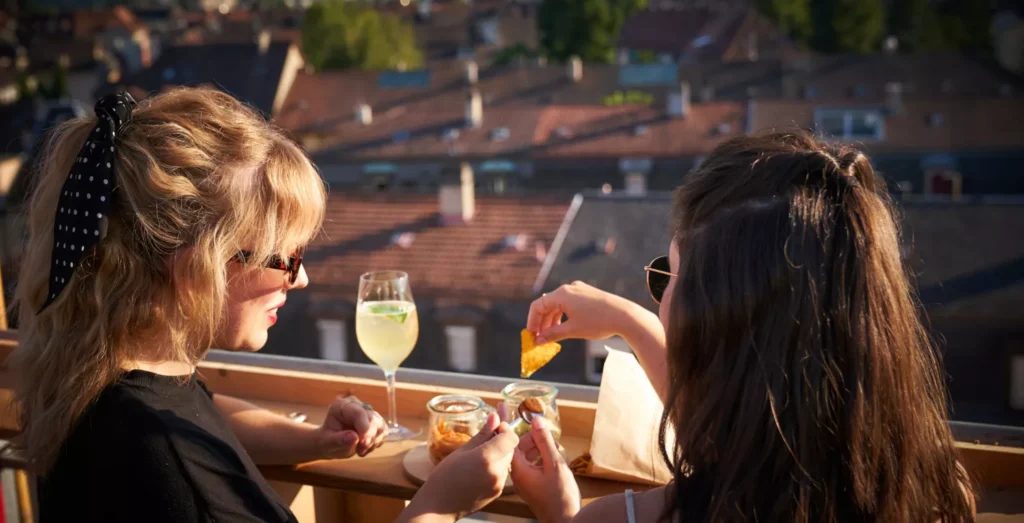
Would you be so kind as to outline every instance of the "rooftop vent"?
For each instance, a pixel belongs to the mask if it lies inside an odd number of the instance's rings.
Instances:
[[[554,130],[554,135],[558,138],[563,139],[567,139],[571,138],[573,134],[570,128],[566,126],[560,126]]]
[[[929,126],[934,127],[938,127],[943,125],[944,121],[944,115],[940,113],[931,113],[928,118],[928,122]]]
[[[599,238],[594,242],[595,251],[599,253],[607,254],[611,254],[615,251],[616,247],[616,240],[613,238]]]
[[[721,123],[717,125],[716,130],[717,134],[722,135],[728,134],[732,132],[732,128],[731,124],[727,123]]]
[[[455,128],[448,128],[442,133],[442,137],[444,141],[448,142],[452,142],[458,140],[461,133],[459,129]]]
[[[415,239],[415,233],[409,232],[395,232],[391,237],[391,244],[398,246],[404,249],[407,249],[411,247]]]
[[[510,137],[510,129],[507,127],[498,127],[491,130],[490,137],[491,141],[498,142],[502,142],[508,140]]]
[[[639,124],[634,127],[633,131],[633,135],[639,137],[647,136],[649,133],[649,127],[644,124]]]
[[[520,233],[516,234],[505,235],[502,241],[502,247],[505,249],[514,250],[518,252],[524,251],[527,245],[527,235]]]
[[[411,136],[409,131],[404,130],[395,132],[392,136],[392,143],[403,143],[409,141]]]

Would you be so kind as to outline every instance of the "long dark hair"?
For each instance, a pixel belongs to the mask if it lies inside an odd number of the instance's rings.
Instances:
[[[673,218],[680,265],[671,298],[668,334],[669,390],[661,435],[671,423],[677,436],[671,460],[676,475],[666,516],[679,514],[683,521],[887,522],[973,521],[973,492],[959,463],[947,423],[946,398],[939,360],[922,325],[917,302],[901,259],[895,210],[884,184],[875,174],[867,157],[855,148],[794,132],[736,138],[718,146],[676,192]]]

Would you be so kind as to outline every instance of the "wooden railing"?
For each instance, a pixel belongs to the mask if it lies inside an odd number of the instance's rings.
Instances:
[[[384,521],[398,513],[418,487],[402,472],[401,457],[414,443],[388,444],[366,458],[316,462],[293,467],[265,467],[261,470],[272,482],[303,522],[348,521]],[[321,419],[324,407],[339,394],[354,394],[373,404],[386,405],[386,388],[383,380],[366,377],[354,377],[328,373],[225,362],[206,361],[200,364],[199,371],[210,389],[217,393],[241,397],[281,412],[303,411],[313,423]],[[1024,498],[1024,449],[991,444],[961,441],[957,445],[961,460],[984,491],[980,508],[986,510],[986,495],[1006,506],[1006,499]],[[489,388],[460,387],[451,378],[439,379],[444,385],[426,382],[431,373],[418,371],[419,381],[400,380],[397,391],[397,409],[400,420],[410,427],[422,426],[426,421],[426,403],[433,396],[444,393],[464,393],[476,395],[493,404],[500,400],[500,393],[486,381],[466,376],[465,383],[484,384]],[[558,403],[563,427],[562,442],[571,458],[587,449],[594,425],[596,402],[566,399]],[[580,487],[586,501],[637,486],[580,477]],[[516,495],[504,495],[486,509],[490,512],[527,517],[532,516],[529,508]],[[0,361],[5,362],[17,343],[14,332],[0,332]],[[12,376],[4,364],[0,369],[0,401],[9,401]],[[11,409],[0,409],[0,430],[13,434],[18,428]],[[1024,513],[1024,505],[1015,508],[996,508]],[[17,459],[8,455],[6,464],[17,466]]]

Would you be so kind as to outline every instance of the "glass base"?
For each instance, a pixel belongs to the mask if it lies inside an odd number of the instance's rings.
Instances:
[[[385,441],[392,442],[403,441],[417,438],[422,432],[422,430],[417,431],[413,431],[401,425],[397,425],[389,428],[388,435]]]

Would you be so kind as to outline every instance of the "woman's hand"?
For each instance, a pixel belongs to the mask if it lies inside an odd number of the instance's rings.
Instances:
[[[509,470],[510,464],[518,439],[507,423],[501,422],[496,414],[491,414],[478,434],[438,464],[431,473],[430,477],[415,496],[399,521],[416,521],[417,517],[428,514],[446,516],[445,520],[453,521],[480,510],[501,495]]]
[[[537,335],[537,343],[556,342],[572,338],[592,340],[621,336],[630,346],[653,386],[663,401],[667,395],[667,357],[665,329],[658,316],[637,304],[626,299],[603,291],[581,282],[564,285],[534,301],[531,305],[527,322],[527,330]],[[563,315],[567,318],[563,323]]]
[[[317,429],[315,438],[317,453],[324,459],[348,458],[354,455],[365,456],[381,445],[387,437],[387,427],[383,417],[371,407],[354,396],[337,397],[329,408],[323,425]]]
[[[540,522],[545,523],[558,523],[571,521],[580,510],[581,502],[580,491],[573,475],[561,454],[543,418],[539,417],[533,419],[530,432],[521,438],[513,456],[511,473],[517,493],[525,500]]]
[[[637,304],[618,296],[606,292],[581,282],[575,282],[571,284],[564,285],[534,301],[531,305],[527,322],[527,330],[538,335],[537,342],[556,342],[570,338],[589,339],[603,339],[623,334],[631,315],[642,309]],[[563,315],[567,317],[566,322],[562,321]]]

